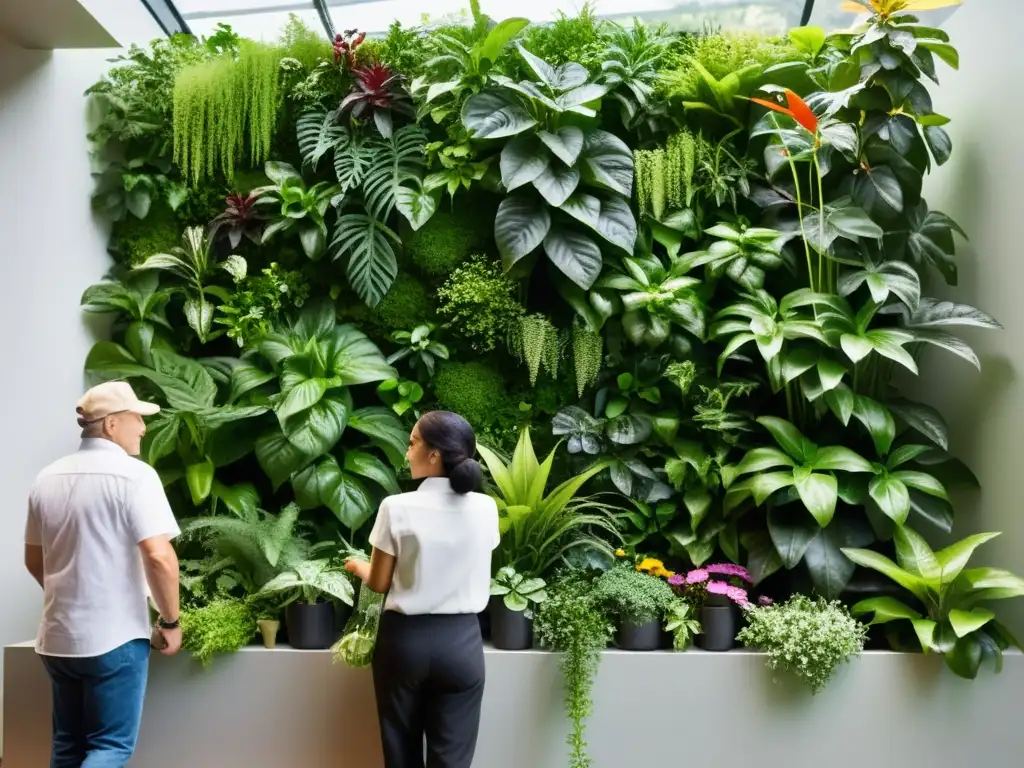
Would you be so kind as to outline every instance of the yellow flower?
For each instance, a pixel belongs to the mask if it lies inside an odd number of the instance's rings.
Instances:
[[[655,576],[667,579],[673,576],[674,572],[668,570],[663,567],[659,567],[655,569],[652,569],[651,574]]]
[[[664,570],[664,565],[662,561],[654,558],[644,558],[636,567],[637,571],[653,573],[658,570]]]
[[[624,549],[620,548],[615,550],[615,553],[614,553],[616,557],[625,557],[626,553]]]
[[[877,15],[885,18],[902,11],[929,11],[963,4],[961,0],[846,0],[842,6],[842,10],[854,13],[862,13],[866,11],[872,11]]]

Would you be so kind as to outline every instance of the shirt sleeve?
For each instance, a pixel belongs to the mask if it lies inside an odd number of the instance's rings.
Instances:
[[[174,516],[159,476],[155,470],[147,465],[130,491],[125,512],[128,528],[136,543],[158,536],[167,536],[172,539],[180,535],[180,529]]]
[[[386,497],[380,505],[373,528],[369,536],[369,542],[375,548],[388,555],[397,556],[398,547],[392,528],[391,516],[388,505],[388,500]]]
[[[492,551],[499,546],[501,537],[500,530],[500,516],[496,501],[495,503],[492,498],[493,510],[493,521],[491,547]]]
[[[42,534],[40,521],[33,498],[30,497],[28,507],[24,539],[25,545],[42,546]]]

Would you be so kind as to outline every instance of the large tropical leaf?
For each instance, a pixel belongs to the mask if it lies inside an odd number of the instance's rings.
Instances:
[[[507,89],[492,89],[472,96],[463,104],[462,115],[462,122],[474,139],[494,139],[512,137],[520,134],[536,125],[537,121],[530,114],[517,94]]]
[[[551,229],[552,223],[550,214],[545,203],[533,194],[513,194],[504,198],[499,206],[494,225],[495,239],[506,269],[513,267],[516,263],[539,247]]]
[[[359,213],[348,213],[339,217],[335,227],[334,237],[330,245],[333,259],[347,257],[346,273],[353,289],[368,306],[375,307],[388,292],[397,275],[398,267],[393,245],[401,245],[398,235],[371,215]]]

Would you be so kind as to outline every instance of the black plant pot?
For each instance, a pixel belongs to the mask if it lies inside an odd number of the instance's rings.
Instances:
[[[634,624],[627,621],[621,622],[616,632],[616,644],[619,649],[632,651],[645,651],[658,650],[662,641],[662,633],[660,624],[656,619],[642,624]]]
[[[505,650],[523,650],[531,648],[533,643],[532,620],[521,611],[512,611],[506,607],[502,596],[492,596],[489,603],[490,634],[492,644],[496,649]]]
[[[287,606],[286,613],[289,643],[292,647],[298,649],[325,649],[332,646],[335,636],[335,613],[333,604],[329,602],[312,604],[296,602]]]
[[[738,631],[736,609],[731,605],[721,605],[705,604],[701,611],[701,623],[702,627],[701,646],[706,651],[727,651],[734,646],[736,635]]]

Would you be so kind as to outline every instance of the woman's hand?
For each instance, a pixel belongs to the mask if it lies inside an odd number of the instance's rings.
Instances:
[[[364,582],[368,580],[370,573],[370,563],[359,558],[348,558],[345,563],[345,571],[351,573]]]

